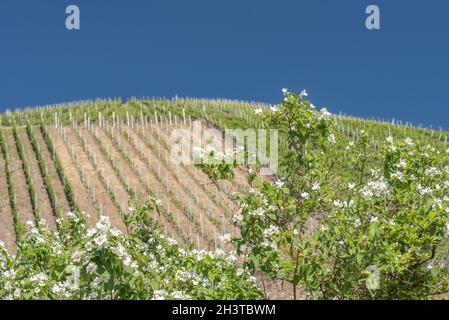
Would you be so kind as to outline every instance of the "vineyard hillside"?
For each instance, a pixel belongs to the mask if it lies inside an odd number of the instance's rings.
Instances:
[[[115,227],[124,228],[120,217],[129,210],[129,199],[139,206],[150,193],[156,196],[164,203],[162,214],[157,217],[167,234],[184,244],[206,249],[220,246],[220,235],[234,232],[229,204],[232,200],[234,193],[249,187],[242,172],[231,185],[224,186],[228,198],[223,198],[207,175],[193,166],[176,166],[170,159],[172,130],[180,128],[191,128],[193,121],[200,120],[204,127],[243,129],[261,127],[254,111],[259,108],[268,113],[271,106],[257,103],[223,100],[187,99],[159,100],[133,99],[125,103],[118,100],[100,100],[23,109],[5,113],[0,118],[1,130],[2,156],[0,160],[0,184],[2,188],[0,203],[0,240],[4,242],[9,250],[14,251],[18,228],[26,228],[28,223],[36,223],[36,219],[43,218],[51,229],[56,230],[56,221],[71,211],[78,209],[86,213],[90,225],[94,224],[100,215],[109,215]],[[409,137],[443,150],[447,149],[448,132],[415,127],[408,123],[367,120],[334,114],[333,120],[338,131],[338,142],[343,144],[356,139],[363,129],[368,135],[374,153],[379,145],[379,141],[390,135],[399,138]],[[351,169],[342,164],[342,169],[350,173]]]
[[[152,217],[160,223],[163,233],[187,248],[210,250],[220,249],[231,250],[232,246],[224,241],[225,235],[238,236],[239,231],[231,219],[237,207],[236,197],[250,189],[247,179],[248,172],[237,169],[235,178],[231,181],[214,181],[203,171],[191,164],[177,165],[171,161],[172,131],[178,129],[191,130],[195,121],[201,121],[202,128],[231,129],[263,128],[258,113],[269,114],[274,106],[263,104],[227,100],[177,99],[132,99],[126,102],[116,99],[88,101],[8,111],[0,116],[0,239],[12,255],[17,251],[16,244],[23,231],[43,220],[50,230],[58,231],[60,221],[65,219],[70,212],[80,211],[85,214],[88,226],[92,227],[99,221],[101,216],[108,216],[114,228],[127,232],[122,218],[135,208],[144,204],[150,194],[161,201],[160,212]],[[390,136],[396,139],[411,138],[418,143],[427,144],[442,152],[447,152],[449,132],[418,127],[396,121],[367,120],[334,114],[332,118],[337,144],[343,149],[351,141],[357,141],[362,134],[367,137],[370,151],[373,155],[370,166],[376,164],[381,141]],[[335,160],[342,176],[352,177],[353,169],[344,157]],[[285,143],[280,133],[280,155],[282,159]]]

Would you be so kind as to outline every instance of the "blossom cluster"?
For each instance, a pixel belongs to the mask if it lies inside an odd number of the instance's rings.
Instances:
[[[326,110],[317,111],[313,105],[304,99],[308,94],[304,91],[297,95],[284,90],[284,102],[270,115],[264,115],[263,121],[282,130],[287,148],[281,163],[282,181],[266,182],[252,189],[240,199],[240,207],[233,216],[234,225],[240,229],[240,235],[234,241],[247,267],[254,272],[262,270],[273,279],[289,282],[294,286],[302,284],[313,297],[328,299],[373,299],[433,298],[449,291],[449,253],[447,249],[449,240],[449,153],[408,137],[398,138],[391,135],[372,149],[364,129],[351,137],[339,136],[338,145]],[[381,279],[381,286],[368,286],[373,269]]]
[[[225,299],[237,297],[243,299],[260,297],[260,292],[254,279],[239,265],[235,253],[218,250],[214,252],[182,248],[176,241],[161,234],[158,227],[154,227],[149,214],[150,206],[145,206],[128,213],[140,218],[132,221],[137,225],[130,228],[129,234],[113,228],[107,216],[102,216],[93,228],[87,229],[84,213],[71,213],[61,223],[59,232],[50,231],[43,227],[44,223],[30,228],[19,244],[17,254],[12,257],[0,242],[0,298],[5,299]]]

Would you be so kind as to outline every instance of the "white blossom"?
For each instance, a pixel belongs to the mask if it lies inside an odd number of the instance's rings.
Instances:
[[[380,221],[379,220],[379,218],[375,216],[371,217],[370,222],[372,223]]]
[[[229,243],[231,240],[231,234],[229,233],[227,233],[219,237],[220,241],[225,243]]]
[[[426,175],[431,178],[433,178],[441,174],[441,172],[438,168],[434,167],[430,167],[425,170],[425,175]]]
[[[275,183],[276,186],[280,188],[284,186],[284,182],[281,180],[277,180]]]
[[[319,113],[318,119],[321,120],[330,118],[332,114],[326,109],[328,108],[322,108]]]
[[[391,177],[398,179],[399,181],[403,181],[404,179],[403,173],[399,171],[394,172],[396,173],[391,174]]]
[[[406,168],[406,161],[403,159],[401,159],[397,165],[398,168]]]
[[[418,184],[416,188],[420,195],[432,195],[433,192],[431,188],[425,187],[420,184]]]
[[[407,137],[404,142],[410,147],[412,147],[414,144],[412,139],[408,137]]]
[[[93,262],[91,262],[87,265],[86,270],[87,272],[92,274],[96,272],[97,268],[97,265]]]

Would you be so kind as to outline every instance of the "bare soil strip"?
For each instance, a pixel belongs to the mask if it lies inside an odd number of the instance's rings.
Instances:
[[[15,243],[16,239],[14,223],[9,200],[7,182],[5,170],[5,161],[0,151],[0,239],[4,244],[9,253],[16,253],[16,245]]]
[[[142,170],[142,180],[146,182],[147,181],[150,187],[151,191],[155,193],[157,197],[163,201],[165,209],[171,212],[175,220],[180,226],[186,235],[190,235],[191,231],[193,239],[191,239],[193,243],[197,242],[198,233],[195,235],[195,225],[187,219],[186,214],[181,209],[177,207],[166,193],[166,187],[153,175],[148,172],[148,170]],[[105,143],[110,145],[111,150],[116,154],[116,162],[121,171],[131,187],[142,197],[146,197],[146,187],[140,180],[136,171],[121,156],[116,144],[111,141],[106,133],[102,130],[98,130],[98,138]],[[115,130],[114,134],[118,140],[118,144],[123,145],[124,150],[128,150],[129,146],[126,145],[126,140]],[[208,247],[208,243],[199,235],[200,247],[204,249]],[[129,153],[129,158],[134,159],[133,155]],[[166,225],[168,229],[170,225]]]
[[[172,162],[170,158],[170,154],[171,150],[166,148],[173,142],[159,143],[157,137],[153,139],[153,148],[155,149],[160,148],[161,152],[165,159],[164,163],[168,171],[174,173],[172,176],[177,176],[181,187],[189,193],[190,197],[194,199],[203,212],[205,212],[208,217],[215,217],[215,222],[218,221],[222,233],[225,232],[230,232],[235,233],[234,227],[228,218],[230,217],[230,208],[226,206],[226,204],[218,193],[216,187],[206,174],[200,170],[196,168],[193,164],[189,165],[178,165]],[[145,149],[145,141],[142,140],[142,136],[134,132],[133,138],[140,147]],[[148,152],[144,153],[149,157],[151,153],[151,149],[147,148]],[[152,134],[150,130],[144,131],[144,135]],[[221,205],[217,205],[222,201]],[[160,139],[162,139],[162,133]]]
[[[198,200],[201,207],[205,208],[208,216],[212,215],[216,220],[220,221],[220,233],[231,233],[237,236],[237,229],[233,226],[230,209],[228,204],[234,204],[224,192],[220,193],[209,177],[202,171],[198,169],[192,164],[179,166],[172,164],[169,158],[166,162],[170,169],[167,171],[175,171],[183,175],[180,181],[185,182],[184,185],[186,187],[195,185],[197,190],[191,192],[198,192]],[[158,154],[171,154],[169,149],[172,144],[172,142],[167,134],[167,128],[153,126],[153,129],[145,127],[142,134],[142,128],[135,130],[138,141],[151,145]],[[137,130],[141,131],[139,135]]]
[[[12,130],[4,130],[3,133],[4,133],[5,143],[7,143],[10,160],[10,165],[12,180],[14,185],[14,189],[18,218],[21,224],[26,226],[29,221],[35,223],[36,221],[34,216],[30,198],[28,186],[26,180],[22,167],[22,162],[20,159],[16,146]]]
[[[139,198],[140,202],[145,201],[148,195],[148,186],[143,184],[141,180],[136,174],[123,157],[112,141],[109,138],[106,133],[105,133],[100,130],[96,129],[94,135],[100,140],[105,143],[106,149],[110,150],[111,156],[113,160],[115,167],[120,169],[122,182],[126,184],[127,190],[132,189],[140,199]],[[175,226],[166,219],[162,214],[161,216],[154,216],[153,218],[157,219],[164,227],[167,234],[171,237],[175,239],[180,243],[184,242],[175,230]],[[161,210],[167,210],[167,208],[164,208]],[[170,208],[169,204],[168,208]]]
[[[175,165],[170,161],[169,150],[161,147],[161,157],[164,161],[160,160],[157,155],[141,141],[133,130],[128,130],[131,140],[130,144],[138,145],[138,150],[142,150],[143,155],[145,156],[146,162],[148,162],[157,168],[160,166],[163,180],[182,202],[184,206],[192,210],[193,214],[200,215],[197,219],[202,220],[205,232],[212,239],[217,237],[224,232],[230,231],[231,227],[227,222],[221,210],[217,208],[205,193],[201,193],[199,188],[194,189],[195,182],[187,173],[185,169],[179,166]],[[133,158],[140,161],[139,157],[136,153],[134,148]],[[196,190],[199,197],[195,198]]]
[[[103,214],[110,217],[113,226],[123,231],[124,229],[123,225],[120,221],[119,224],[116,219],[111,219],[115,216],[120,215],[100,180],[97,172],[90,160],[88,156],[84,151],[77,134],[73,129],[67,129],[67,140],[69,145],[73,146],[74,152],[77,156],[80,166],[84,173],[84,178],[88,187],[87,191],[95,201],[95,206],[103,211]]]
[[[93,202],[89,196],[81,180],[81,177],[71,156],[61,135],[55,127],[49,125],[48,130],[52,138],[52,142],[64,169],[64,171],[74,192],[76,203],[82,213],[83,211],[87,216],[87,223],[89,227],[93,226],[98,220],[98,215]]]
[[[203,185],[209,195],[209,198],[214,200],[215,203],[218,204],[224,213],[228,212],[227,215],[229,218],[231,213],[227,203],[233,204],[229,194],[232,190],[230,188],[228,194],[224,192],[220,193],[213,184],[209,177],[201,170],[197,168],[193,165],[189,165],[187,169],[191,176],[194,180],[197,185]],[[158,131],[157,128],[153,128],[153,139],[149,138],[151,134],[151,129],[147,129],[147,142],[152,140],[155,144],[155,148],[159,148],[157,145],[159,144],[161,148],[165,148],[166,146],[170,146],[172,142],[170,136],[170,127],[169,130],[169,134],[167,134],[167,129],[161,128]],[[182,127],[182,129],[191,130],[190,127]],[[157,139],[157,135],[159,135],[159,139]]]
[[[100,146],[96,143],[97,141],[93,138],[94,136],[98,137],[98,126],[91,135],[85,128],[83,131],[83,135],[92,147],[92,150],[96,156],[97,162],[103,171],[110,184],[113,185],[117,199],[121,199],[123,203],[127,203],[128,196],[131,196],[126,188],[120,179],[124,179],[122,174],[120,178],[110,161],[109,159],[115,159],[120,157],[120,155],[115,153],[113,147],[108,143],[103,144]],[[167,221],[163,215],[157,215],[153,217],[167,228],[167,232],[171,237],[175,239],[180,243],[182,243],[182,239],[177,234],[172,225]],[[143,197],[149,196],[146,192],[140,192],[141,201],[144,201]],[[142,191],[146,189],[142,186]]]
[[[87,129],[82,128],[80,131],[81,135],[85,140],[91,149],[91,152],[94,154],[96,165],[107,182],[112,188],[116,198],[119,204],[127,203],[128,196],[127,192],[123,188],[114,171],[108,160],[104,158],[99,147],[92,138]],[[117,208],[113,213],[110,214],[111,220],[115,224],[121,224],[121,216]],[[125,211],[126,213],[126,206]]]
[[[40,128],[36,127],[32,129],[36,139],[37,143],[38,142],[42,156],[45,161],[47,168],[48,174],[51,179],[51,182],[56,196],[57,202],[57,207],[61,208],[61,213],[62,217],[66,217],[67,213],[70,212],[70,207],[67,200],[63,185],[56,170],[52,155],[50,153],[40,130]]]
[[[35,191],[36,192],[37,206],[41,216],[45,221],[50,230],[56,230],[56,225],[54,213],[49,199],[45,184],[40,171],[38,162],[27,134],[24,128],[18,128],[18,133],[20,137],[22,142],[24,155],[27,160]]]

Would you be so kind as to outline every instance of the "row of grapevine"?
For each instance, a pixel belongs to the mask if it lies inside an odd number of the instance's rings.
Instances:
[[[179,166],[186,172],[190,179],[194,180],[197,186],[198,184],[204,193],[215,196],[210,196],[210,199],[214,204],[217,207],[229,218],[231,213],[228,205],[231,201],[230,199],[222,194],[216,190],[212,190],[207,187],[211,181],[209,181],[207,176],[201,173],[202,172],[194,167],[187,168],[185,164],[181,163]],[[163,133],[158,130],[158,137],[157,142],[159,151],[161,145],[164,150],[170,150],[170,144],[169,137],[171,132],[167,133]],[[237,180],[232,180],[230,182],[235,190],[242,191],[243,187]],[[143,141],[147,140],[145,134],[139,130],[137,130],[136,133]],[[153,141],[149,142],[146,144],[149,148],[153,148]],[[161,160],[167,165],[168,165],[167,159],[162,158]],[[219,200],[219,194],[224,196],[224,199]],[[202,177],[206,180],[201,181],[199,177],[203,176]],[[191,130],[191,126],[186,128]],[[230,195],[229,192],[226,194]]]
[[[155,171],[154,164],[147,168],[159,182],[161,185],[165,186],[165,193],[170,200],[166,201],[173,203],[191,222],[195,228],[197,233],[197,237],[201,236],[208,245],[209,246],[213,245],[212,239],[204,232],[204,228],[206,221],[204,221],[202,213],[192,202],[186,203],[180,199],[187,199],[183,193],[184,197],[178,198],[174,195],[173,188],[169,186],[171,181],[169,178],[169,171],[165,169],[165,177],[163,178],[160,173],[162,171],[158,168],[157,172]],[[148,161],[142,161],[138,155],[120,132],[117,132],[115,136],[116,142],[115,144],[123,158],[126,160],[129,166],[138,177],[142,167],[148,165]],[[105,131],[110,139],[113,138],[112,134]],[[140,166],[135,165],[137,162],[141,162]],[[173,181],[173,185],[177,184]],[[144,183],[142,176],[142,183]],[[196,242],[199,242],[198,238]]]
[[[29,122],[26,127],[27,134],[32,146],[34,152],[36,156],[41,174],[43,178],[47,192],[56,220],[56,221],[60,221],[62,216],[60,207],[58,206],[57,199],[52,183],[52,182],[47,170],[47,166],[41,152],[40,147],[37,141],[32,128]]]
[[[143,176],[136,167],[124,147],[122,143],[122,140],[118,140],[116,135],[113,136],[112,133],[106,130],[104,133],[120,156],[120,157],[125,163],[131,171],[140,181],[141,186],[149,193],[153,193],[149,185],[149,182],[145,180]],[[168,196],[170,196],[170,200],[167,199],[167,209],[167,215],[169,220],[174,221],[172,213],[170,209],[170,202],[174,204],[174,208],[177,213],[176,218],[178,226],[180,224],[181,218],[178,212],[182,212],[185,217],[193,223],[198,235],[200,234],[201,230],[201,222],[195,220],[188,210],[181,203],[178,199],[174,197],[167,185],[166,182],[162,181],[161,177],[157,175],[153,175],[160,184],[163,185],[165,184],[165,189]],[[183,237],[188,240],[192,240],[192,231],[190,227],[189,233],[189,237]],[[210,239],[203,239],[210,245],[211,245]],[[199,240],[197,236],[197,246],[199,246]],[[160,196],[159,194],[156,194],[156,198]]]
[[[91,128],[88,132],[103,156],[108,162],[123,188],[131,199],[137,198],[137,192],[130,186],[129,181],[125,181],[123,174],[123,170],[120,170],[115,160],[115,156],[110,151],[109,144],[107,144],[107,149],[105,149],[104,142],[100,141],[98,136],[97,127],[95,131]],[[166,220],[171,224],[179,238],[182,239],[183,242],[188,243],[189,239],[182,229],[175,221],[170,211],[164,208],[160,208]],[[143,186],[148,194],[157,197],[155,193],[150,187],[148,180]],[[141,177],[144,175],[140,174],[139,176]]]
[[[75,200],[75,196],[72,187],[65,174],[64,169],[58,156],[54,148],[51,137],[50,137],[47,129],[44,124],[40,124],[40,129],[43,136],[48,149],[52,156],[55,164],[55,167],[62,184],[63,184],[64,190],[66,196],[71,210],[74,211],[78,210],[78,208]]]
[[[196,199],[195,203],[195,208],[193,208],[193,211],[204,212],[210,212],[206,215],[211,222],[218,228],[223,227],[223,221],[218,220],[212,213],[211,207],[209,207],[209,211],[198,199],[198,194],[194,194],[192,190],[191,185],[188,185],[189,180],[185,179],[180,179],[179,174],[179,166],[176,166],[176,170],[173,170],[174,168],[169,167],[168,153],[168,149],[164,149],[165,153],[165,158],[160,156],[158,157],[158,161],[162,162],[165,171],[168,179],[168,175],[170,175],[170,179],[176,183],[176,198],[179,198],[179,186],[182,186],[183,192],[185,194],[191,199]],[[150,166],[150,160],[146,158],[150,155],[142,151],[142,144],[140,150],[137,146],[137,139],[136,132],[139,129],[133,130],[129,130],[129,126],[126,130],[121,131],[134,151],[142,161],[143,163],[147,164],[149,171],[154,170],[153,166]],[[203,215],[200,215],[201,233],[204,234],[203,221],[202,220]],[[189,213],[192,212],[192,206],[189,202]],[[133,133],[135,139],[132,139],[131,132]],[[198,189],[195,190],[198,192]]]
[[[0,147],[3,157],[5,161],[5,173],[7,181],[8,195],[11,208],[16,235],[16,240],[20,240],[24,231],[24,226],[19,222],[16,204],[16,200],[15,196],[14,185],[12,179],[8,149],[4,139],[3,130],[0,129]]]
[[[125,215],[126,211],[126,207],[124,203],[120,204],[120,203],[106,178],[104,174],[104,168],[100,168],[97,162],[97,155],[93,153],[91,145],[89,145],[85,137],[82,136],[79,129],[75,129],[74,132],[78,140],[81,145],[83,151],[89,160],[97,175],[98,179],[111,200],[117,211],[121,216]],[[95,195],[95,191],[94,187],[88,186],[88,190],[92,188],[92,190],[94,201],[96,201]],[[103,205],[100,201],[100,214],[103,214]]]
[[[39,210],[37,202],[37,196],[33,182],[28,162],[25,155],[22,144],[21,139],[16,126],[13,126],[13,133],[17,150],[22,164],[22,169],[24,173],[26,180],[29,194],[34,215],[35,215],[36,221],[39,221],[41,218],[40,210]]]

